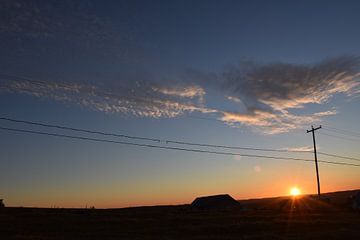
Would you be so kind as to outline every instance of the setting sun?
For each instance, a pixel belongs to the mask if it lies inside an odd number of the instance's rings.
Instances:
[[[292,196],[296,196],[300,195],[301,192],[299,188],[295,187],[292,187],[294,188],[291,188],[290,193]]]

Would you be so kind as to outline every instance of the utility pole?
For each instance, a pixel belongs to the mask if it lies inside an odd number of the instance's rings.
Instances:
[[[312,132],[313,141],[314,151],[315,162],[317,178],[317,183],[318,197],[320,200],[320,186],[319,173],[318,168],[317,153],[316,149],[315,132],[316,130],[321,129],[321,124],[319,127],[315,128],[312,126],[311,125],[311,130],[307,130],[307,134],[308,133]]]

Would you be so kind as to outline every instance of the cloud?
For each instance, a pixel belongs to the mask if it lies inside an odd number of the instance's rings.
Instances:
[[[92,109],[108,113],[120,113],[132,115],[139,117],[166,118],[172,118],[187,113],[195,112],[206,113],[217,112],[217,110],[206,108],[190,101],[178,101],[158,95],[156,91],[150,92],[138,84],[135,89],[121,88],[106,89],[98,86],[75,83],[60,83],[36,81],[29,79],[7,77],[2,79],[0,87],[10,92],[30,95],[42,98],[49,98],[60,102],[77,104]]]
[[[331,98],[335,93],[344,93],[350,95],[359,90],[359,83],[358,79],[360,75],[359,69],[360,61],[359,57],[340,57],[328,60],[317,64],[309,65],[300,65],[277,63],[263,65],[252,63],[247,66],[232,67],[225,71],[223,75],[225,88],[232,93],[250,107],[256,107],[277,110],[296,108],[302,108],[305,104],[314,103],[320,104],[325,102]]]
[[[232,96],[227,96],[226,98],[230,101],[232,101],[236,103],[240,103],[241,102],[240,98]]]
[[[186,98],[193,98],[198,97],[201,103],[202,102],[204,101],[204,97],[206,93],[204,89],[201,87],[194,85],[193,86],[177,87],[154,87],[152,88],[153,90],[162,94],[172,96]]]
[[[229,68],[217,77],[212,74],[202,74],[198,72],[186,79],[172,82],[148,80],[123,82],[123,86],[102,86],[72,82],[66,83],[58,83],[49,81],[43,82],[30,79],[1,75],[0,86],[2,90],[44,98],[49,98],[57,101],[77,104],[92,109],[109,113],[120,113],[140,117],[163,118],[171,118],[191,113],[210,114],[231,127],[248,127],[262,133],[269,134],[283,133],[321,121],[325,117],[334,115],[338,112],[336,108],[325,109],[315,112],[309,112],[306,105],[313,104],[322,105],[329,102],[334,95],[341,94],[353,97],[359,95],[360,61],[359,57],[339,57],[315,64],[299,65],[281,63],[263,64],[251,63]]]
[[[271,124],[265,120],[272,119],[277,115],[271,113],[259,110],[255,110],[251,113],[243,114],[239,113],[227,112],[223,112],[223,116],[219,119],[221,120],[228,123],[242,123],[247,125],[260,126],[268,126]]]
[[[307,145],[309,146],[294,147],[289,147],[284,149],[284,150],[291,151],[301,151],[299,152],[304,151],[311,151],[309,152],[313,151],[313,146]]]
[[[260,132],[267,134],[275,134],[287,132],[298,128],[302,126],[321,121],[321,117],[335,115],[336,111],[335,110],[331,111],[318,112],[316,113],[305,115],[299,115],[291,114],[288,112],[271,112],[258,109],[251,109],[246,113],[222,112],[222,116],[218,119],[233,127],[247,126],[256,128]]]
[[[248,63],[235,67],[228,68],[223,74],[223,80],[221,88],[225,90],[232,98],[237,98],[246,107],[244,112],[235,112],[224,111],[219,119],[232,126],[239,126],[243,125],[256,127],[265,133],[271,134],[285,132],[297,128],[302,125],[318,121],[323,117],[336,114],[336,110],[333,109],[311,114],[296,114],[290,112],[294,109],[302,109],[308,104],[323,104],[329,101],[335,94],[342,93],[348,96],[352,96],[359,93],[360,63],[359,57],[339,57],[311,65],[299,65],[279,63],[275,63],[264,65],[253,63]]]

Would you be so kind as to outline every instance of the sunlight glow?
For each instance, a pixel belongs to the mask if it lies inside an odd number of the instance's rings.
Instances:
[[[295,197],[296,196],[300,195],[301,193],[300,189],[297,187],[292,187],[290,190],[290,194]]]

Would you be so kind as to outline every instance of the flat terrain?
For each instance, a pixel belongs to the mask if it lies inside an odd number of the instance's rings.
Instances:
[[[51,209],[29,208],[8,208],[0,209],[0,239],[27,239],[52,240],[65,239],[69,240],[114,239],[360,239],[360,213],[351,209],[348,199],[355,191],[342,192],[327,194],[328,201],[318,201],[311,197],[305,197],[294,200],[286,197],[248,200],[240,201],[245,209],[200,211],[192,208],[188,205],[143,207],[116,209]]]

